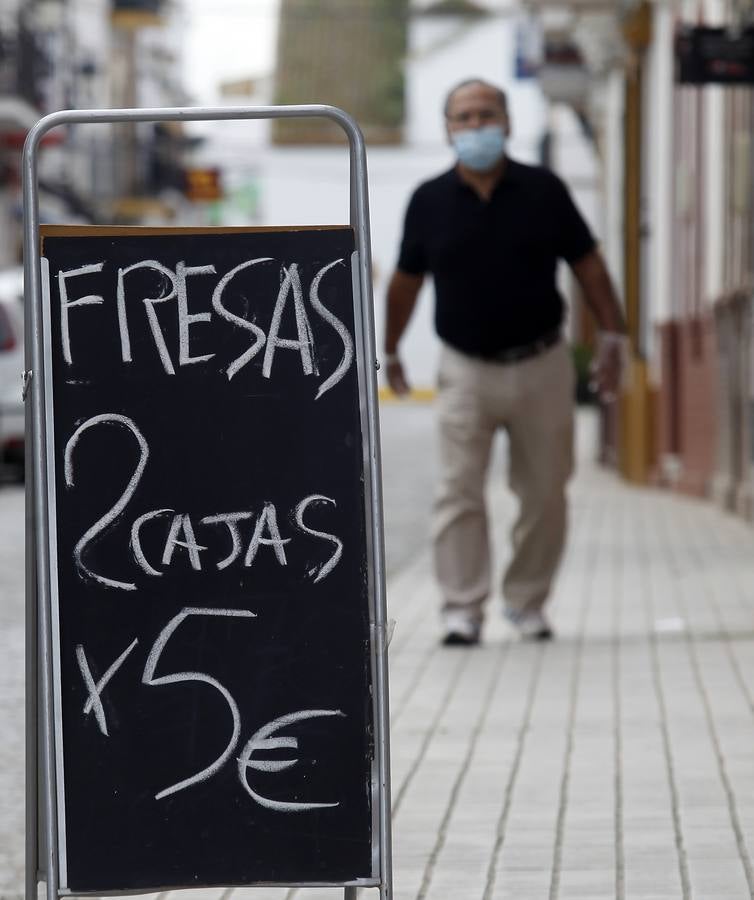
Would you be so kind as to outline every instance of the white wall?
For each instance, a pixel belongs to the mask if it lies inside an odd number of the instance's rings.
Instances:
[[[674,209],[673,204],[675,169],[673,158],[673,100],[674,31],[673,10],[670,4],[658,2],[653,8],[653,40],[647,55],[644,85],[643,169],[644,181],[643,188],[644,208],[642,212],[647,235],[643,243],[644,254],[642,260],[642,301],[646,309],[644,344],[652,361],[656,364],[652,350],[657,326],[673,316],[672,237]]]
[[[705,255],[704,278],[702,301],[710,305],[720,298],[724,288],[723,273],[726,192],[725,188],[726,166],[724,123],[724,93],[726,89],[718,85],[707,85],[704,91],[704,175],[705,195],[704,199]],[[725,24],[725,4],[719,0],[705,0],[705,23],[715,27]]]
[[[576,205],[596,237],[599,241],[604,231],[604,209],[601,197],[600,165],[596,150],[585,134],[574,112],[569,106],[557,104],[552,107],[550,118],[552,138],[552,168],[567,184]],[[571,290],[574,280],[566,265],[561,264],[558,273],[559,288],[568,305],[566,324],[566,334],[575,335],[570,325],[573,315]]]
[[[624,95],[624,74],[616,69],[607,76],[605,87],[604,141],[602,153],[603,159],[602,175],[604,212],[604,225],[602,235],[602,248],[611,274],[620,291],[623,284],[624,274],[623,229],[624,144],[623,137]]]
[[[515,80],[514,69],[516,14],[504,12],[493,16],[467,21],[462,17],[420,17],[413,19],[409,35],[406,73],[406,141],[413,146],[425,145],[434,146],[444,144],[446,140],[442,109],[448,90],[463,79],[478,77],[501,86],[507,92],[513,130],[512,154],[525,161],[534,161],[537,157],[538,143],[546,123],[547,105],[535,80]]]

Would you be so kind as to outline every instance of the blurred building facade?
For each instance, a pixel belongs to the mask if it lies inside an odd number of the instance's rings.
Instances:
[[[401,139],[407,171],[415,174],[418,167],[407,162],[434,148],[439,161],[442,132],[436,103],[446,88],[459,78],[477,75],[501,83],[511,95],[516,155],[553,166],[566,178],[598,234],[625,303],[631,342],[631,360],[620,402],[604,412],[600,455],[632,482],[658,484],[708,498],[754,519],[754,299],[753,156],[754,7],[739,0],[531,0],[524,9],[512,3],[464,2],[410,3],[405,8],[404,115]],[[280,94],[286,100],[348,103],[348,97],[329,90],[312,68],[306,91]],[[574,307],[570,334],[584,344],[594,340],[588,319]],[[381,153],[371,148],[372,194],[380,189]],[[283,4],[281,59],[288,58],[286,12],[293,4]],[[378,238],[375,247],[379,266],[391,267]],[[410,330],[406,340],[409,360],[414,336]],[[390,220],[394,238],[400,221],[397,215]]]
[[[632,481],[657,483],[711,499],[751,519],[754,410],[751,360],[752,342],[752,103],[751,72],[730,69],[740,40],[748,40],[748,60],[754,59],[754,41],[747,34],[747,11],[728,3],[706,0],[699,2],[638,4],[624,16],[621,24],[628,55],[621,69],[624,181],[623,192],[624,290],[632,334],[633,364],[612,436],[618,466]]]
[[[633,482],[659,484],[711,499],[749,518],[754,518],[754,381],[753,230],[754,42],[751,6],[716,0],[603,3],[598,0],[539,0],[529,7],[541,32],[539,53],[533,64],[551,125],[567,111],[593,143],[601,188],[594,212],[580,189],[579,171],[589,157],[582,142],[573,158],[552,151],[552,134],[545,130],[546,152],[539,157],[567,179],[602,240],[603,249],[624,300],[631,338],[631,360],[620,404],[603,411],[602,458]],[[572,336],[589,344],[593,337],[588,319],[574,307]]]
[[[675,172],[670,209],[671,307],[659,323],[659,431],[657,445],[659,479],[693,493],[711,496],[722,505],[751,519],[754,514],[754,371],[752,367],[752,262],[753,119],[754,35],[749,26],[751,9],[715,1],[692,7],[686,4],[671,21],[668,10],[655,14],[652,41],[659,53],[674,60],[673,81],[666,104],[666,113],[674,125],[666,167]],[[743,49],[749,70],[735,72],[736,56]]]
[[[96,108],[182,104],[186,100],[181,84],[181,50],[184,16],[180,3],[165,0],[0,0],[0,222],[5,239],[0,244],[0,266],[17,263],[20,257],[21,226],[20,153],[26,132],[40,116],[62,108]],[[132,222],[171,214],[170,190],[182,190],[181,172],[184,141],[181,133],[147,126],[71,126],[48,134],[40,158],[40,209],[43,222]],[[166,202],[159,200],[167,192]]]
[[[754,136],[752,7],[749,0],[539,0],[522,3],[491,0],[281,0],[277,71],[227,85],[223,103],[333,103],[355,115],[368,141],[377,324],[381,328],[385,286],[395,261],[404,208],[414,185],[452,164],[440,113],[446,89],[464,77],[483,77],[505,87],[513,120],[512,154],[523,161],[550,165],[566,179],[597,235],[626,306],[632,349],[628,376],[619,404],[602,411],[601,457],[633,482],[658,484],[708,498],[754,519],[754,227]],[[341,140],[321,123],[285,121],[241,133],[232,123],[215,123],[193,156],[200,168],[193,188],[201,199],[220,162],[228,189],[225,204],[204,203],[199,220],[186,207],[186,156],[194,141],[178,129],[146,126],[75,128],[51,137],[42,155],[43,216],[47,221],[164,222],[235,224],[321,224],[347,221],[348,162]],[[63,107],[170,106],[187,102],[180,76],[185,14],[178,0],[0,0],[0,226],[9,238],[0,245],[0,266],[17,259],[20,233],[19,152],[24,135],[39,115]],[[405,351],[416,386],[432,388],[437,351],[431,324],[431,288],[427,287],[407,336]],[[564,272],[563,291],[573,299],[569,336],[588,350],[595,332],[576,301],[576,288]]]

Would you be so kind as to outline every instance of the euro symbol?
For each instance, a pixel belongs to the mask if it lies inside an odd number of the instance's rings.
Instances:
[[[276,732],[290,725],[313,718],[340,716],[345,717],[344,713],[338,710],[302,710],[282,716],[265,725],[252,735],[244,747],[238,761],[239,778],[243,786],[252,798],[262,807],[283,812],[297,812],[315,809],[336,807],[340,803],[308,803],[277,801],[262,796],[253,790],[249,784],[247,777],[249,768],[262,772],[280,772],[295,766],[299,759],[276,760],[252,759],[252,754],[258,751],[266,751],[278,749],[298,750],[298,738],[286,736],[270,737]]]

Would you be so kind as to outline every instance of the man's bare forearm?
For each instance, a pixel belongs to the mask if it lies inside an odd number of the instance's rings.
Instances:
[[[400,339],[404,332],[413,312],[423,281],[423,276],[412,275],[396,270],[390,280],[387,293],[387,309],[384,347],[387,354],[394,354]]]
[[[585,301],[595,317],[599,327],[606,331],[625,332],[626,328],[624,316],[611,279],[603,259],[599,251],[595,250],[572,265],[572,269],[581,287]]]

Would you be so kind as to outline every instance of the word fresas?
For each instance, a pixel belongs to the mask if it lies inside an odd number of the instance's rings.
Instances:
[[[251,343],[243,353],[222,367],[229,381],[263,350],[261,371],[264,378],[271,379],[276,354],[280,349],[299,353],[303,375],[319,377],[314,333],[307,306],[336,333],[342,345],[341,359],[333,371],[320,383],[315,399],[319,399],[345,376],[354,361],[354,345],[352,337],[344,323],[321,302],[319,294],[321,282],[334,267],[345,264],[343,259],[336,259],[320,268],[312,279],[306,297],[298,264],[281,265],[269,256],[245,260],[220,277],[213,289],[211,303],[214,313],[222,320],[249,333]],[[135,307],[142,305],[153,342],[165,373],[174,376],[178,367],[207,363],[215,357],[215,352],[192,357],[190,349],[191,329],[212,321],[212,311],[189,312],[189,281],[200,276],[218,276],[215,265],[191,266],[180,260],[174,270],[153,259],[146,259],[118,269],[113,293],[122,363],[129,364],[134,362],[131,339]],[[103,294],[83,294],[77,282],[104,271],[105,262],[97,262],[56,272],[59,295],[62,355],[68,367],[74,364],[71,310],[82,307],[108,305]],[[256,296],[263,289],[255,285],[253,276],[257,268],[279,264],[279,286],[274,303],[265,303]],[[141,270],[149,270],[157,275],[164,288],[157,298],[129,294],[130,274]],[[258,300],[260,310],[268,309],[270,317],[267,332],[253,319],[241,316],[229,309],[228,298],[244,300],[251,296]],[[171,351],[156,308],[174,301],[177,327],[177,347]],[[296,337],[282,337],[280,333],[284,312],[291,306],[295,322]]]

